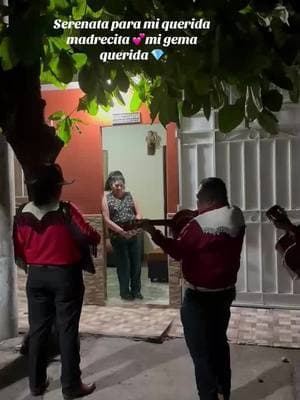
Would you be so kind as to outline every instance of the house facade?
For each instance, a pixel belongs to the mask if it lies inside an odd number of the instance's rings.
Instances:
[[[195,195],[201,179],[210,176],[218,176],[226,182],[231,203],[240,207],[244,213],[247,227],[237,287],[237,305],[264,307],[277,307],[300,308],[300,282],[292,280],[282,265],[282,260],[275,250],[275,245],[281,233],[272,226],[266,217],[266,210],[274,204],[278,204],[285,208],[293,222],[300,222],[300,181],[298,176],[300,169],[300,106],[289,103],[287,99],[279,115],[280,133],[275,136],[270,136],[257,125],[253,125],[250,130],[241,125],[228,135],[223,134],[218,130],[217,115],[213,111],[209,122],[200,114],[184,119],[179,130],[174,124],[169,124],[165,130],[164,155],[164,214],[170,216],[181,208],[195,209],[196,205]],[[104,305],[106,297],[106,237],[101,214],[101,204],[108,167],[104,136],[109,137],[108,129],[113,127],[113,114],[101,113],[95,117],[75,111],[80,98],[83,94],[76,84],[63,91],[49,86],[43,87],[43,96],[46,101],[46,116],[60,110],[82,120],[81,135],[75,132],[69,144],[62,149],[57,161],[62,165],[66,179],[75,179],[75,183],[65,188],[63,198],[74,202],[97,229],[101,230],[103,238],[99,255],[96,261],[97,271],[96,276],[86,276],[86,303]],[[180,264],[169,258],[169,306],[178,307],[181,303],[182,294]],[[126,152],[126,136],[132,126],[151,129],[151,119],[146,106],[142,105],[139,111],[139,122],[132,125],[119,125],[120,133],[124,132],[124,152]],[[20,167],[16,164],[15,172],[16,180],[16,198],[17,204],[27,199]],[[141,182],[144,175],[140,163],[131,173],[141,173]],[[147,194],[147,182],[144,182],[147,197],[151,199],[151,190]],[[117,110],[125,116],[129,114],[127,109]],[[143,151],[147,152],[146,142]]]

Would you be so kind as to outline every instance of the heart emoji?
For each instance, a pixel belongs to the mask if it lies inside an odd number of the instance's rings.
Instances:
[[[142,40],[141,37],[133,37],[132,40],[135,45],[138,46],[140,45]]]
[[[142,40],[143,39],[145,38],[145,33],[140,33],[139,36]]]

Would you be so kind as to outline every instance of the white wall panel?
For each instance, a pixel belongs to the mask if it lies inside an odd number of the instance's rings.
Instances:
[[[274,250],[275,235],[275,231],[272,225],[268,223],[263,223],[261,226],[261,247],[264,251],[261,251],[262,269],[262,291],[266,293],[277,293],[277,281],[276,277],[277,273],[277,262],[276,253]]]
[[[276,201],[273,201],[279,204],[286,209],[290,209],[291,205],[290,190],[290,168],[289,164],[290,144],[290,140],[279,140],[274,141],[276,148],[276,160],[275,164],[276,176]]]
[[[274,178],[276,162],[275,161],[275,150],[274,141],[268,140],[261,140],[260,145],[259,153],[260,163],[260,180],[258,180],[258,183],[260,195],[260,206],[262,210],[266,210],[275,204],[275,182]]]
[[[247,275],[247,292],[261,292],[262,289],[261,280],[260,249],[260,224],[251,224],[251,223],[247,225],[245,240],[247,244],[247,248],[246,252],[247,256],[247,267],[246,271]]]
[[[244,305],[252,305],[292,307],[300,308],[300,281],[293,281],[287,272],[282,266],[282,261],[275,249],[276,242],[282,233],[276,229],[267,219],[265,213],[268,208],[275,204],[283,206],[288,212],[290,218],[296,223],[300,224],[300,107],[296,108],[287,104],[279,115],[280,123],[286,133],[290,127],[290,132],[294,132],[294,136],[283,133],[273,137],[264,133],[260,135],[261,130],[258,126],[254,139],[250,137],[249,132],[244,129],[238,130],[227,136],[216,132],[212,119],[206,123],[199,116],[185,120],[186,134],[184,129],[180,132],[182,181],[181,190],[183,207],[190,207],[195,205],[194,198],[198,183],[203,177],[212,176],[217,176],[223,179],[227,185],[230,201],[243,209],[247,227],[244,244],[241,256],[241,265],[237,282],[237,301]]]
[[[181,173],[181,199],[183,208],[187,208],[194,209],[196,206],[196,194],[198,186],[197,165],[197,145],[183,145],[181,149],[181,160],[182,164]]]
[[[222,179],[223,179],[227,186],[228,190],[229,193],[230,191],[229,178],[230,170],[229,172],[230,166],[229,160],[230,156],[230,146],[229,142],[216,142],[215,149],[215,153],[216,175]]]
[[[243,208],[244,200],[244,192],[242,189],[244,184],[243,179],[243,173],[241,170],[241,166],[243,162],[243,143],[239,141],[240,142],[230,142],[229,153],[229,157],[228,162],[230,166],[229,171],[230,169],[229,182],[229,186],[228,190],[230,202],[233,204]]]
[[[291,209],[300,209],[300,141],[297,137],[297,139],[291,139],[290,144],[290,162],[291,180],[290,178],[291,186]]]
[[[197,156],[198,160],[197,171],[198,180],[197,185],[198,187],[202,179],[209,177],[214,176],[214,146],[211,144],[207,144],[199,145],[198,143],[197,148]]]
[[[240,166],[241,175],[243,170],[245,175],[245,210],[259,210],[259,195],[260,191],[259,178],[259,143],[256,139],[251,141],[245,141],[244,144],[245,147],[244,152],[244,166],[242,163]]]

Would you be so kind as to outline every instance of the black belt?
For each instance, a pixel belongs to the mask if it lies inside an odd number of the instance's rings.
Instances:
[[[79,267],[79,266],[78,262],[77,264],[63,264],[59,265],[41,264],[28,264],[28,267],[49,268],[64,268]]]

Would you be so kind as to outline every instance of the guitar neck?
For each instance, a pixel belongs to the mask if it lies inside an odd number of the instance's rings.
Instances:
[[[168,226],[172,225],[172,220],[170,219],[149,219],[149,222],[156,226]]]
[[[156,226],[167,226],[172,227],[172,220],[168,219],[149,219],[148,221],[152,224]],[[135,221],[132,221],[128,223],[123,224],[119,225],[125,230],[130,230],[135,229],[140,227],[143,220],[139,220]]]

